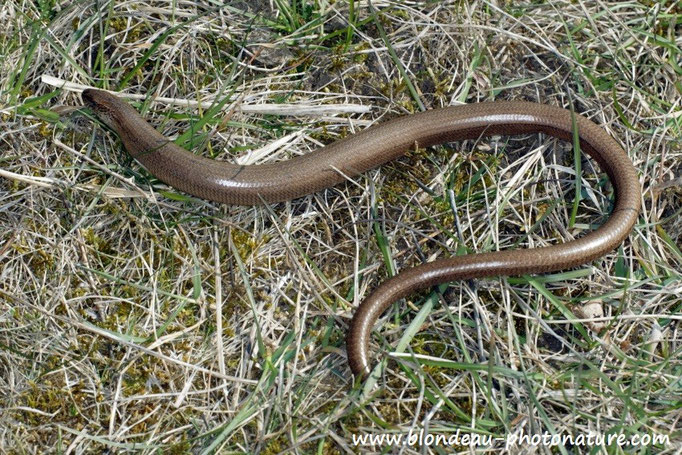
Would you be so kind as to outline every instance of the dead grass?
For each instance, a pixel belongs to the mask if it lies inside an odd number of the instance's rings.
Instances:
[[[376,15],[367,3],[281,0],[250,2],[75,2],[7,0],[0,5],[0,226],[0,450],[4,453],[335,453],[380,450],[353,445],[357,435],[468,432],[502,438],[512,433],[668,435],[671,442],[643,449],[643,453],[677,453],[681,448],[681,232],[682,10],[672,1],[626,2],[373,2]],[[189,198],[158,182],[125,154],[116,137],[75,114],[58,120],[51,107],[80,105],[77,88],[91,86],[137,96],[138,108],[168,136],[178,137],[194,123],[206,156],[255,162],[287,159],[393,116],[454,103],[499,99],[525,99],[574,108],[602,125],[624,145],[641,174],[644,208],[635,230],[621,248],[588,266],[548,276],[487,279],[445,286],[395,306],[376,328],[373,349],[377,359],[390,357],[378,381],[353,385],[342,340],[352,311],[369,291],[395,270],[455,254],[537,246],[570,239],[601,223],[610,209],[610,186],[585,160],[581,207],[573,228],[567,228],[575,195],[571,146],[536,135],[459,144],[410,153],[407,158],[325,192],[270,207],[229,207]],[[469,452],[468,446],[407,446],[403,453]],[[241,108],[226,119],[230,104],[213,113],[212,104],[237,99]],[[589,449],[562,445],[551,452],[582,453]],[[478,451],[505,451],[503,438]],[[510,453],[550,453],[548,448],[526,447]],[[635,452],[635,448],[610,446],[599,453]]]

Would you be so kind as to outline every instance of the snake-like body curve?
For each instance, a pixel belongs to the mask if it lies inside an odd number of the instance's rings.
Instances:
[[[541,248],[499,251],[446,258],[404,270],[381,284],[361,304],[352,319],[346,340],[349,364],[353,374],[362,375],[370,372],[368,348],[371,331],[378,317],[394,302],[418,290],[449,281],[493,276],[544,273],[570,268],[593,260],[616,248],[630,232],[639,214],[641,191],[635,168],[625,152],[615,140],[596,124],[584,117],[562,108],[522,101],[495,101],[435,109],[394,119],[369,128],[307,154],[277,163],[243,166],[205,158],[194,154],[169,141],[142,118],[134,108],[114,95],[100,90],[86,89],[81,96],[101,121],[118,134],[128,152],[157,178],[182,191],[204,199],[230,204],[251,205],[289,200],[322,190],[396,158],[415,146],[424,147],[442,143],[493,135],[513,135],[535,132],[542,132],[564,140],[572,141],[574,127],[578,133],[580,148],[591,156],[607,174],[615,190],[615,202],[610,218],[599,228],[576,240]]]

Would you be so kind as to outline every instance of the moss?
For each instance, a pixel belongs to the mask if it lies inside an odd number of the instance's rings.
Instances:
[[[234,245],[239,253],[240,257],[243,261],[250,257],[257,249],[258,243],[254,237],[245,231],[237,229],[232,231],[232,240]]]
[[[355,46],[356,53],[353,54],[352,61],[357,64],[361,64],[366,62],[369,57],[369,53],[363,52],[356,52],[358,51],[362,51],[366,50],[370,48],[369,43],[363,42],[360,44]],[[365,77],[369,76],[370,72],[366,72]],[[354,77],[357,78],[360,74],[354,74]]]
[[[47,253],[41,248],[33,251],[29,260],[29,266],[35,274],[39,276],[46,272],[54,269],[55,262],[53,256]]]
[[[271,440],[267,444],[263,449],[261,453],[264,455],[273,455],[285,452],[288,447],[289,449],[289,442],[285,434]]]
[[[112,247],[110,241],[104,239],[95,233],[94,229],[91,227],[85,229],[81,229],[81,234],[86,242],[86,244],[92,247],[95,251],[109,255],[116,254],[116,253]]]
[[[141,22],[139,22],[130,27],[128,21],[125,16],[112,17],[114,18],[109,19],[109,24],[110,28],[119,33],[126,32],[126,38],[125,42],[130,43],[136,42],[142,37],[143,25]]]
[[[339,55],[332,55],[331,58],[330,70],[336,72],[340,72],[346,68],[349,62],[347,58],[343,56]]]
[[[54,129],[53,125],[47,122],[43,121],[41,121],[38,129],[38,133],[41,137],[46,138],[51,138],[53,134]]]
[[[330,438],[326,438],[323,443],[322,452],[323,455],[340,455],[346,452],[343,452],[337,448],[337,446],[333,444],[332,440]]]
[[[88,404],[92,399],[91,391],[82,389],[79,385],[66,386],[58,375],[52,375],[43,378],[39,381],[27,381],[27,386],[16,399],[25,408],[37,409],[44,413],[53,414],[49,421],[53,423],[62,423],[74,427],[81,427],[82,412],[87,412],[86,417],[92,418],[91,411],[86,409]],[[28,425],[43,426],[45,422],[45,415],[22,410],[13,413],[15,419]],[[63,359],[58,357],[50,357],[40,365],[48,371],[58,369],[62,364]]]
[[[192,445],[187,439],[183,439],[182,441],[174,443],[164,450],[164,453],[168,455],[182,455],[186,454],[191,453]]]

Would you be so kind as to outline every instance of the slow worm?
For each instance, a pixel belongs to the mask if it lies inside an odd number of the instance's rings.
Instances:
[[[489,252],[442,259],[405,270],[385,281],[363,301],[354,315],[346,339],[348,359],[352,373],[361,376],[370,373],[368,350],[371,331],[378,317],[394,302],[417,290],[452,281],[491,276],[545,273],[573,267],[593,260],[616,248],[631,231],[640,210],[640,187],[635,168],[625,152],[603,129],[585,117],[557,107],[520,101],[479,103],[431,110],[390,120],[305,155],[277,163],[243,166],[197,156],[168,140],[144,120],[132,106],[105,91],[87,89],[81,96],[98,118],[118,134],[128,152],[157,178],[182,191],[204,199],[230,204],[251,205],[289,200],[322,190],[403,155],[410,148],[493,135],[513,135],[539,131],[571,142],[575,123],[581,149],[589,154],[607,174],[615,190],[615,204],[609,219],[597,229],[576,240],[541,248]]]

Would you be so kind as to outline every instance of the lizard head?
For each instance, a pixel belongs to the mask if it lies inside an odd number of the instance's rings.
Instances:
[[[97,117],[106,125],[115,131],[120,131],[120,125],[125,121],[127,116],[133,115],[137,116],[137,112],[127,103],[115,96],[105,91],[94,89],[87,89],[82,92],[82,98],[86,106],[90,108]]]

